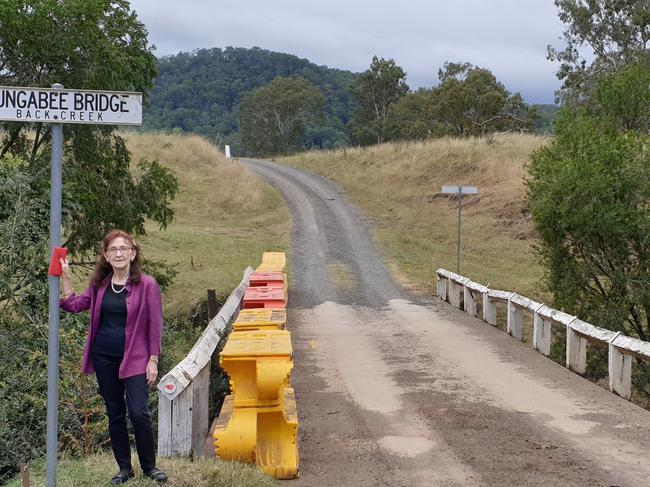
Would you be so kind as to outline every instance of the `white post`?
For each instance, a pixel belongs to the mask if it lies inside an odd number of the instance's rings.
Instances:
[[[567,327],[566,348],[566,367],[578,373],[583,374],[586,370],[586,354],[587,340],[579,335],[572,329],[570,323]]]
[[[460,293],[461,289],[459,284],[450,279],[448,280],[449,290],[449,301],[451,305],[457,308],[460,308]]]
[[[447,299],[447,280],[446,278],[442,278],[441,276],[437,274],[437,294],[440,299],[444,301]]]
[[[624,354],[613,344],[620,333],[619,331],[608,344],[609,351],[608,361],[609,377],[609,390],[616,393],[620,396],[629,400],[631,396],[631,370],[632,356]]]
[[[490,301],[489,296],[489,291],[485,291],[483,294],[483,319],[489,324],[496,326],[497,323],[496,318],[497,313],[496,312],[496,302]]]
[[[520,341],[523,341],[523,314],[522,310],[518,308],[512,303],[511,298],[509,298],[508,301],[507,331],[511,336]]]
[[[533,335],[533,347],[546,356],[550,356],[551,338],[551,320],[545,320],[544,317],[535,312],[533,323],[534,328]]]
[[[473,296],[470,289],[465,285],[463,286],[464,298],[464,308],[466,312],[472,316],[476,317],[476,301]]]

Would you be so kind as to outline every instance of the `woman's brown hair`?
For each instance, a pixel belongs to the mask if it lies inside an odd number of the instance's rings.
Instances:
[[[131,246],[135,256],[130,264],[129,277],[129,281],[134,284],[139,283],[142,272],[140,262],[140,251],[133,238],[129,233],[118,229],[115,229],[108,232],[103,239],[98,255],[96,264],[90,281],[92,286],[99,287],[106,277],[112,273],[113,269],[109,262],[105,259],[104,254],[107,250],[110,243],[117,238],[122,238]]]

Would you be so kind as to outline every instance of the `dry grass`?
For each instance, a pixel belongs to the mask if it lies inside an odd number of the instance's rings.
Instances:
[[[530,245],[537,239],[532,223],[524,207],[524,165],[532,152],[543,145],[544,139],[535,136],[510,134],[497,137],[492,143],[483,138],[461,139],[449,138],[413,143],[390,143],[367,148],[305,153],[281,160],[287,164],[315,171],[341,184],[350,200],[376,221],[374,238],[391,262],[391,269],[399,281],[416,290],[426,293],[433,293],[435,268],[442,267],[456,271],[456,248],[457,200],[440,194],[441,185],[478,185],[480,195],[463,198],[463,212],[461,273],[479,282],[497,288],[518,291],[531,297],[539,296],[537,285],[542,273]]]
[[[156,464],[168,474],[169,480],[165,485],[171,487],[268,487],[280,485],[275,480],[265,475],[255,467],[234,462],[227,462],[216,459],[190,461],[186,459],[178,459],[168,458],[158,460]],[[109,485],[110,478],[118,471],[115,462],[111,453],[106,453],[88,456],[82,459],[63,459],[58,462],[57,485],[61,487],[93,487]],[[31,485],[38,486],[45,485],[45,465],[41,462],[35,462],[31,467],[30,475]],[[132,487],[152,487],[159,484],[144,476],[136,468],[136,477],[127,484]],[[18,477],[7,483],[7,487],[19,487],[21,483]],[[137,463],[134,451],[134,462]]]
[[[185,313],[192,310],[196,303],[206,295],[206,289],[215,288],[219,294],[226,295],[239,283],[246,265],[256,266],[260,262],[262,252],[272,250],[287,251],[290,231],[289,212],[280,196],[239,163],[227,159],[211,144],[199,136],[126,132],[125,136],[134,164],[142,159],[157,160],[163,165],[173,170],[179,182],[179,193],[173,203],[176,220],[163,232],[154,225],[147,225],[147,235],[140,243],[146,256],[164,260],[175,267],[178,273],[173,286],[165,293],[165,312],[170,313]]]

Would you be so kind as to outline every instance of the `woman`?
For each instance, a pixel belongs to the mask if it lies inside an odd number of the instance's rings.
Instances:
[[[90,321],[82,364],[82,372],[88,374],[95,372],[100,393],[104,400],[109,420],[109,431],[113,452],[120,471],[111,480],[112,485],[124,483],[134,476],[126,420],[126,410],[134,429],[136,447],[141,468],[145,475],[159,482],[166,482],[167,475],[155,466],[155,451],[150,412],[148,406],[148,387],[153,385],[158,375],[157,365],[161,346],[162,318],[161,291],[155,280],[140,270],[140,252],[131,235],[121,230],[112,230],[103,238],[101,251],[88,287],[80,296],[73,292],[68,261],[61,258],[63,296],[60,301],[60,308],[73,314],[89,309]]]

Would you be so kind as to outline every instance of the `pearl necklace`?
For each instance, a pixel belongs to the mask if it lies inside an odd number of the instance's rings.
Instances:
[[[118,294],[125,290],[125,285],[126,284],[122,285],[122,290],[121,288],[118,292],[115,288],[114,279],[114,275],[111,279],[111,287],[114,293]]]

